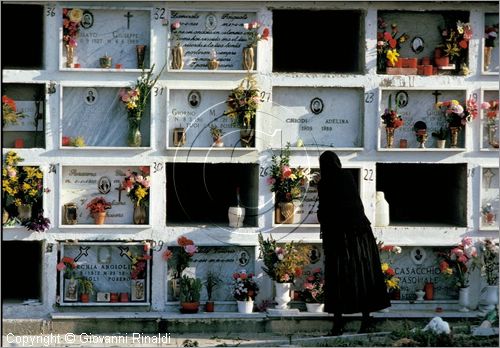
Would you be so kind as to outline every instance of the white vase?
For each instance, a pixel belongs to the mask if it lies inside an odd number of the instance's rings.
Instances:
[[[496,305],[497,305],[499,301],[498,286],[496,285],[489,285],[487,286],[481,290],[481,295],[479,303],[479,309],[483,312],[488,312],[494,309]]]
[[[281,283],[275,282],[275,287],[276,293],[275,298],[274,298],[277,303],[278,304],[274,307],[277,309],[288,309],[288,304],[291,300],[290,292],[291,284],[292,283]]]
[[[468,308],[470,305],[469,292],[470,288],[469,287],[459,288],[459,304],[461,308],[460,307],[459,311],[464,312],[469,312],[469,308]]]
[[[306,303],[307,312],[318,313],[319,313],[323,312],[324,308],[324,304],[322,303]]]
[[[254,302],[252,301],[237,301],[238,311],[240,313],[246,313],[244,314],[252,313],[253,309]]]
[[[415,293],[417,297],[416,300],[417,301],[423,301],[424,299],[425,291],[421,290],[417,290]]]
[[[442,140],[440,139],[436,141],[437,147],[437,148],[441,148],[442,149],[446,148],[446,140]]]
[[[390,216],[389,205],[384,196],[384,192],[378,191],[376,193],[376,209],[375,226],[382,227],[388,226],[390,222]]]
[[[234,228],[238,228],[243,226],[243,222],[245,217],[245,208],[239,207],[230,207],[228,211],[229,226]]]

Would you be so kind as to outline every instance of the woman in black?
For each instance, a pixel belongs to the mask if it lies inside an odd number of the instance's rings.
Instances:
[[[357,186],[351,173],[343,169],[339,158],[333,151],[326,151],[319,157],[321,176],[318,186],[319,202],[318,217],[321,227],[321,234],[325,259],[325,312],[334,313],[334,320],[331,335],[342,335],[344,323],[342,313],[363,313],[363,319],[359,333],[368,332],[372,329],[372,320],[368,313],[389,307],[390,303],[385,284],[377,245],[370,226],[370,222],[364,213],[364,208],[358,192]]]

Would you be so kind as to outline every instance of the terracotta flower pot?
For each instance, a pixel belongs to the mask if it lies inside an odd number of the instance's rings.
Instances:
[[[81,302],[84,303],[88,303],[89,301],[90,295],[88,294],[81,294],[80,297]]]
[[[439,67],[444,66],[448,66],[449,64],[449,58],[448,56],[444,56],[444,57],[435,58],[434,61],[435,61],[435,65]]]
[[[105,222],[106,216],[106,212],[99,212],[94,214],[95,224],[100,225],[104,224]]]
[[[199,309],[199,302],[182,302],[180,303],[181,307],[181,312],[184,313],[197,313]]]
[[[205,311],[208,312],[214,312],[214,310],[215,306],[214,301],[207,301],[205,307]]]

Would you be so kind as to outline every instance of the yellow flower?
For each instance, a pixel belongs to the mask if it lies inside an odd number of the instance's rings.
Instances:
[[[21,199],[17,198],[14,200],[14,204],[18,207],[22,205],[22,203]]]
[[[389,49],[386,54],[386,57],[394,67],[395,63],[398,61],[399,53],[395,50],[397,49],[393,49],[391,50]]]
[[[69,13],[68,15],[71,22],[73,22],[77,23],[81,22],[83,15],[83,11],[80,9],[72,9]]]
[[[80,136],[76,137],[75,137],[72,142],[72,145],[76,147],[84,147],[86,145],[85,142],[84,138]]]
[[[399,287],[398,284],[399,279],[395,278],[397,279],[392,279],[386,280],[386,286],[390,289],[394,289]]]
[[[387,263],[382,263],[381,266],[383,272],[387,271],[389,268],[389,264]]]
[[[32,188],[31,185],[26,182],[24,182],[22,186],[22,190],[24,191],[28,191]]]
[[[137,199],[137,205],[139,205],[141,200],[148,194],[147,190],[142,187],[140,187],[135,191],[135,195]]]
[[[135,102],[131,101],[127,104],[127,107],[130,111],[130,109],[134,109],[138,106],[137,105]]]
[[[34,197],[38,195],[38,190],[34,189],[33,189],[29,191],[29,195],[32,197]]]

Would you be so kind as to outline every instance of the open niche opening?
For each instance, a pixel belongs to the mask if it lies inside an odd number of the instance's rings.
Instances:
[[[376,163],[376,190],[384,192],[390,208],[390,218],[391,224],[420,225],[448,225],[460,227],[466,227],[467,197],[467,164],[415,164],[393,163]]]
[[[42,261],[42,242],[36,241],[3,241],[1,261],[6,266],[2,267],[2,283],[10,285],[2,287],[2,299],[4,302],[17,302],[34,299],[41,300],[41,283]]]
[[[278,72],[317,72],[360,73],[364,62],[361,46],[364,41],[364,31],[360,26],[361,11],[338,11],[331,10],[321,11],[293,10],[274,10],[273,15],[273,71]],[[326,54],[325,45],[340,50],[337,54]],[[300,23],[307,23],[307,25],[297,25]]]
[[[167,163],[167,223],[190,224],[216,224],[222,226],[228,226],[228,208],[237,205],[237,190],[239,186],[240,198],[240,206],[246,208],[244,226],[257,226],[258,182],[259,168],[258,164],[216,164],[194,163]]]
[[[2,60],[2,68],[21,69],[38,69],[42,68],[43,62],[43,35],[44,31],[43,22],[44,5],[10,4],[2,4],[1,19],[1,35],[3,51],[1,56]],[[17,34],[25,31],[20,27],[25,27],[29,28],[29,33],[27,37],[22,38]],[[47,16],[51,16],[50,9]]]

